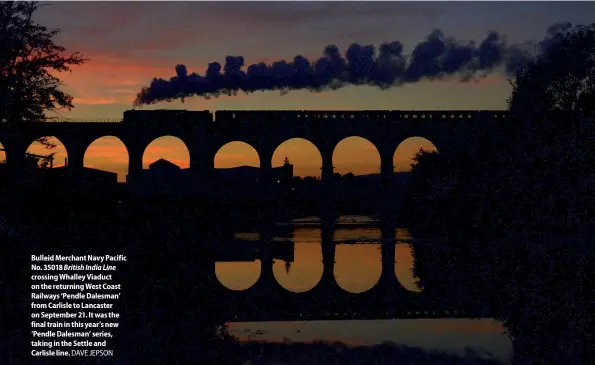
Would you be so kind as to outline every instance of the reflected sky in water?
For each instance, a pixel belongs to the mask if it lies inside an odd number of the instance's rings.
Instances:
[[[400,319],[398,320],[367,320],[329,321],[277,322],[251,323],[229,323],[229,333],[243,340],[252,340],[282,342],[285,338],[297,342],[311,342],[317,340],[338,341],[351,345],[373,345],[391,341],[396,344],[459,354],[463,354],[466,346],[478,351],[490,353],[504,362],[508,361],[512,352],[512,345],[507,335],[503,334],[504,330],[502,324],[492,319]],[[263,334],[255,336],[249,338],[250,333],[254,333],[258,330],[263,330]]]
[[[288,269],[285,262],[281,260],[275,260],[273,271],[276,279],[281,286],[293,292],[304,292],[313,288],[320,281],[323,271],[321,240],[321,234],[320,229],[299,228],[294,231],[293,239],[295,244],[294,253],[294,261]]]
[[[409,319],[403,320],[349,321],[268,322],[264,323],[230,323],[230,333],[246,341],[250,331],[264,330],[263,334],[251,339],[282,342],[284,338],[305,342],[317,340],[340,341],[354,345],[370,345],[391,341],[399,344],[461,353],[466,346],[490,352],[505,361],[511,352],[511,344],[501,324],[491,319],[474,320],[462,319]],[[342,226],[335,229],[333,239],[335,243],[335,277],[340,287],[349,292],[358,293],[368,290],[375,286],[381,276],[381,230],[377,228],[348,228],[349,224],[375,223],[372,218],[359,216],[344,216],[335,221]],[[276,279],[282,287],[294,292],[304,292],[310,290],[320,281],[323,271],[321,236],[320,219],[316,216],[293,221],[294,261],[289,265],[281,259],[275,259],[273,270]],[[260,276],[261,262],[257,260],[250,262],[216,262],[216,275],[221,283],[232,290],[244,290],[254,285]],[[395,274],[402,285],[410,291],[419,292],[412,270],[414,258],[413,248],[409,242],[412,238],[407,228],[396,228],[395,233]],[[259,240],[258,233],[236,233],[236,239]]]
[[[381,270],[381,232],[379,228],[360,228],[352,229],[336,228],[333,241],[338,242],[335,253],[335,277],[340,287],[351,293],[361,293],[374,287],[380,278]],[[289,264],[276,258],[273,269],[276,279],[282,287],[293,292],[304,292],[313,288],[320,280],[323,270],[320,228],[300,227],[301,224],[315,224],[321,221],[316,216],[296,220],[293,237],[294,247],[294,261]],[[234,290],[246,290],[256,283],[260,275],[261,267],[260,260],[248,262],[216,262],[216,274],[219,281],[228,288]],[[395,273],[402,285],[408,290],[418,292],[417,281],[411,271],[413,264],[413,247],[407,243],[398,243],[402,240],[412,239],[409,231],[404,228],[397,228],[395,232],[396,241],[395,252]],[[343,216],[336,221],[340,224],[374,223],[373,218],[358,216]],[[235,238],[245,240],[259,240],[259,234],[251,232],[236,233]]]

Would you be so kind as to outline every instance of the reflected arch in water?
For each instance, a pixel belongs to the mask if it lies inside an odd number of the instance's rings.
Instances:
[[[27,148],[26,153],[31,154],[42,156],[46,156],[53,155],[53,167],[58,167],[65,166],[68,155],[65,145],[56,137],[52,136],[44,136],[37,140],[31,143],[31,145]],[[40,142],[40,139],[45,140],[46,145]],[[38,161],[38,166],[44,162],[42,160]],[[52,145],[48,148],[47,144]]]
[[[285,157],[287,157],[293,166],[294,176],[301,176],[299,177],[312,176],[318,178],[321,176],[322,158],[320,151],[312,142],[302,138],[292,138],[280,144],[274,151],[271,163],[273,168],[283,166]]]
[[[214,167],[219,169],[232,168],[243,166],[260,167],[260,160],[259,155],[255,148],[246,142],[234,141],[221,146],[215,155],[214,160]]]
[[[418,284],[419,278],[415,277],[413,272],[414,260],[414,247],[407,241],[412,238],[408,229],[404,228],[397,228],[395,232],[396,243],[395,248],[395,275],[402,286],[409,291],[419,293],[422,291]]]
[[[281,286],[289,291],[297,293],[307,292],[316,286],[320,281],[323,274],[323,270],[321,240],[321,233],[319,229],[307,229],[294,229],[294,261],[288,266],[284,261],[276,259],[273,268],[274,275],[277,281]]]
[[[418,285],[419,278],[415,277],[412,270],[414,265],[413,247],[409,244],[397,244],[395,248],[395,275],[403,287],[409,291],[419,293],[422,291]]]
[[[4,150],[4,147],[0,141],[0,163],[5,163],[6,161],[6,154]]]
[[[87,147],[84,156],[84,167],[86,167],[117,173],[119,182],[125,182],[129,164],[129,157],[127,148],[119,138],[114,136],[105,136],[97,139]]]
[[[393,156],[393,160],[394,172],[407,172],[411,171],[411,166],[414,162],[413,158],[420,150],[429,151],[438,151],[435,145],[430,141],[422,137],[416,137],[409,137],[399,144]]]
[[[380,154],[376,146],[367,139],[357,136],[352,136],[344,139],[337,144],[333,152],[333,160],[334,172],[343,175],[349,173],[356,175],[379,174],[381,165]]]
[[[150,164],[160,159],[164,159],[175,164],[181,168],[189,168],[190,164],[190,154],[187,146],[180,138],[168,135],[160,137],[152,141],[145,149],[142,160],[143,165],[143,169],[148,169]]]
[[[220,261],[215,263],[215,273],[218,280],[222,285],[231,290],[238,291],[246,290],[253,286],[258,280],[261,274],[261,267],[262,263],[259,259],[254,261],[242,262],[222,262]]]
[[[374,229],[354,230],[342,229],[336,229],[333,240],[336,244],[335,253],[335,262],[334,273],[336,281],[339,287],[350,293],[362,293],[371,289],[378,284],[382,271],[382,256],[379,243],[358,243],[363,238],[367,241],[380,240],[380,229]]]

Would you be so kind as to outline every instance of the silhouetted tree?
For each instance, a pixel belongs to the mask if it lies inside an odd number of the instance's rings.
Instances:
[[[0,2],[0,75],[0,121],[20,122],[35,121],[45,121],[47,111],[62,109],[70,110],[73,106],[71,96],[58,88],[62,85],[59,79],[54,76],[55,72],[61,72],[70,71],[70,65],[81,65],[86,59],[78,53],[74,53],[68,56],[63,56],[65,48],[54,43],[53,39],[60,31],[56,29],[49,29],[33,21],[32,17],[41,5],[36,2]],[[51,148],[51,144],[45,139],[40,139],[39,142]]]
[[[561,27],[544,53],[518,72],[510,99],[508,119],[493,122],[485,135],[477,134],[472,149],[466,138],[456,142],[456,154],[449,156],[421,151],[415,158],[416,163],[412,170],[410,193],[405,216],[419,232],[492,239],[467,240],[449,239],[445,254],[442,248],[416,248],[415,271],[423,287],[441,298],[449,293],[478,314],[491,309],[490,316],[502,320],[515,341],[515,355],[519,363],[592,363],[595,355],[595,338],[591,314],[595,305],[589,268],[593,262],[593,235],[576,237],[564,241],[553,233],[581,232],[582,226],[595,219],[595,172],[594,147],[595,87],[595,24],[588,27]],[[437,281],[445,276],[450,278],[448,285]],[[504,240],[494,240],[498,236],[513,236]],[[592,248],[582,252],[581,246]]]
[[[50,167],[50,161],[53,157],[56,154],[52,153],[45,157],[40,157],[29,154],[25,154],[25,164],[26,164],[31,167],[35,167],[43,169],[46,169]]]
[[[415,209],[415,223],[420,226],[433,220],[441,220],[444,229],[469,232],[474,235],[515,235],[521,233],[544,233],[572,229],[594,218],[595,186],[595,161],[592,157],[595,152],[594,102],[595,86],[593,79],[595,68],[595,24],[588,27],[563,28],[553,39],[545,52],[518,72],[509,101],[509,115],[507,120],[494,121],[485,134],[476,134],[473,147],[469,148],[468,139],[462,139],[455,147],[459,152],[453,156],[439,158],[431,153],[421,152],[415,159],[417,167],[412,170],[412,181],[408,209]],[[418,219],[425,209],[425,219]]]
[[[355,177],[353,173],[352,172],[346,173],[348,174],[343,175],[343,181],[348,182],[353,182],[353,181]]]

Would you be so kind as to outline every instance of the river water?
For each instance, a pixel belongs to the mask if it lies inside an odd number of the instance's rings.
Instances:
[[[370,345],[392,342],[397,344],[454,353],[463,353],[467,347],[480,352],[486,352],[505,362],[509,360],[512,350],[512,345],[501,323],[492,319],[402,319],[398,320],[370,320],[281,322],[229,323],[229,332],[242,340],[310,342],[315,340],[338,341],[351,345]],[[335,229],[333,239],[336,245],[335,258],[335,274],[337,282],[344,290],[354,293],[364,292],[376,284],[381,274],[381,228],[369,227],[364,228],[348,226],[374,223],[373,218],[362,216],[340,216],[336,222],[341,226]],[[317,216],[291,221],[293,232],[290,238],[294,243],[294,261],[289,263],[276,259],[274,265],[275,278],[285,289],[296,292],[303,292],[315,287],[323,273],[320,220]],[[260,274],[260,260],[246,262],[217,262],[215,267],[218,280],[231,290],[245,290],[255,284]],[[395,272],[398,279],[405,288],[411,291],[420,291],[412,271],[414,259],[414,248],[410,232],[405,227],[396,229]],[[236,238],[244,240],[259,240],[259,234],[255,232],[238,232]]]

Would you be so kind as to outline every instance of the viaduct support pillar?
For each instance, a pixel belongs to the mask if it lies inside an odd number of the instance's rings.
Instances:
[[[386,151],[382,151],[381,156],[381,171],[380,171],[383,190],[389,191],[391,187],[394,174],[393,155],[390,150]]]
[[[142,159],[144,148],[139,145],[133,145],[129,147],[129,167],[127,179],[127,182],[131,182],[133,183],[137,181],[140,177],[143,169],[142,164]]]
[[[84,156],[87,146],[85,143],[77,140],[72,141],[62,141],[65,145],[67,151],[68,161],[67,159],[68,167],[69,182],[72,188],[76,189],[85,187],[83,172],[84,162]]]
[[[380,148],[381,166],[380,176],[381,178],[381,185],[378,198],[379,200],[379,207],[382,214],[389,216],[396,214],[398,203],[398,195],[394,188],[394,178],[393,149],[388,146],[384,146]]]
[[[321,247],[322,251],[323,273],[320,282],[323,289],[326,290],[334,289],[336,286],[336,282],[334,274],[335,260],[335,244],[333,240],[335,228],[334,225],[334,219],[330,215],[322,216],[321,233]]]
[[[322,160],[321,179],[321,197],[320,201],[321,205],[320,209],[325,210],[332,210],[333,202],[333,198],[335,193],[335,189],[334,168],[332,159],[333,155],[333,148],[326,147],[321,149]]]
[[[261,273],[258,281],[260,285],[259,289],[261,293],[265,293],[265,297],[269,297],[266,293],[270,294],[274,292],[278,285],[274,273],[274,254],[273,249],[272,234],[268,228],[269,227],[262,227],[260,234],[260,240],[262,244],[264,244],[265,248],[261,253],[260,260],[261,258]]]
[[[321,151],[322,157],[321,179],[323,183],[328,184],[333,181],[334,173],[334,168],[332,158],[333,154],[331,149],[330,151],[325,149],[325,150]]]
[[[17,179],[20,177],[24,176],[25,164],[25,155],[27,147],[24,143],[16,142],[18,141],[10,142],[5,141],[4,146],[6,158],[6,164],[8,165],[10,173],[13,177]]]
[[[395,263],[396,245],[395,228],[391,221],[387,219],[383,219],[381,222],[381,255],[382,267],[381,276],[378,283],[379,288],[386,304],[393,304],[398,299],[397,297],[399,293],[400,285],[396,276],[395,269]]]
[[[78,143],[72,143],[66,146],[68,159],[68,166],[69,170],[75,172],[79,172],[83,169],[84,163],[84,154],[87,147],[83,145]]]
[[[260,179],[259,184],[261,192],[264,194],[263,199],[269,199],[274,197],[277,186],[277,184],[274,179],[272,165],[272,159],[273,151],[267,148],[264,148],[259,151],[260,159]]]

